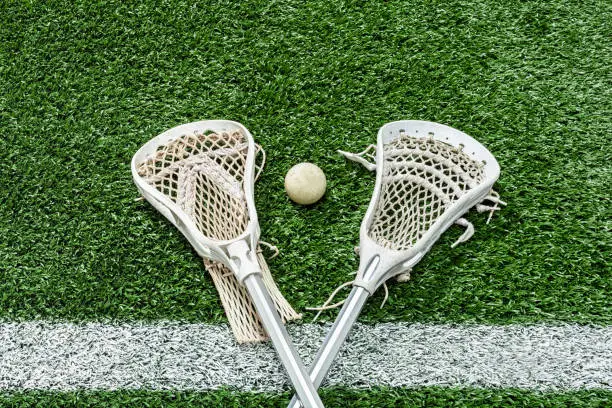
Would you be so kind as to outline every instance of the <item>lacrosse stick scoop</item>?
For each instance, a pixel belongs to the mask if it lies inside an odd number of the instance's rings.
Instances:
[[[200,256],[209,260],[221,263],[231,270],[239,282],[246,287],[264,328],[270,337],[279,357],[287,372],[301,401],[308,407],[323,407],[322,403],[289,337],[263,281],[262,270],[257,258],[257,248],[260,233],[253,195],[254,190],[256,146],[250,133],[244,126],[236,122],[220,120],[212,120],[191,123],[172,128],[151,140],[139,149],[132,159],[131,167],[134,181],[142,196],[167,218],[188,240]]]
[[[376,183],[370,203],[360,227],[360,265],[355,280],[346,284],[352,284],[352,289],[343,306],[315,359],[310,369],[310,377],[315,386],[319,387],[368,298],[390,278],[397,277],[406,280],[412,267],[417,264],[444,232],[454,223],[467,227],[465,232],[457,243],[467,240],[473,232],[473,226],[461,216],[474,206],[480,212],[497,210],[499,204],[504,204],[492,188],[500,173],[499,165],[491,153],[481,144],[463,132],[441,124],[423,121],[399,121],[386,124],[378,131],[377,144],[358,154],[339,152],[348,158],[376,171]],[[294,397],[289,407],[300,407],[300,402]],[[375,164],[369,162],[366,158],[375,158]]]

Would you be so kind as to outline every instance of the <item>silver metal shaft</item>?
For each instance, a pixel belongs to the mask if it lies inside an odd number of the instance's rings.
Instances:
[[[290,378],[297,394],[305,407],[310,408],[314,408],[323,407],[323,403],[317,393],[316,388],[311,381],[309,377],[306,369],[296,351],[283,324],[281,319],[276,310],[260,274],[251,274],[244,279],[244,283],[252,299],[266,331],[270,337],[278,355]]]
[[[358,317],[370,294],[361,287],[354,287],[347,298],[334,324],[325,339],[310,368],[310,379],[316,388],[318,388],[327,374],[342,345],[346,339],[351,329]],[[306,405],[302,401],[301,396],[298,394],[292,398],[288,407],[293,408],[298,408]]]

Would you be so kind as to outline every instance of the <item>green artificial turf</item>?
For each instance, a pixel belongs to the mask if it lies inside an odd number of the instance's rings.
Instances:
[[[473,238],[452,251],[449,246],[462,232],[455,226],[415,269],[410,283],[391,285],[389,303],[380,310],[381,293],[373,297],[363,315],[363,321],[466,322],[497,323],[558,321],[611,324],[610,291],[610,129],[611,3],[606,1],[525,2],[521,1],[267,1],[172,2],[84,1],[2,1],[0,16],[0,319],[134,320],[139,319],[175,319],[206,322],[226,321],[211,280],[187,242],[145,202],[134,202],[138,194],[130,179],[129,160],[138,147],[165,129],[194,120],[223,118],[241,121],[268,152],[268,166],[257,185],[256,198],[263,239],[279,246],[281,255],[269,263],[282,291],[298,309],[319,304],[358,267],[353,247],[358,244],[358,229],[373,187],[373,175],[335,154],[336,149],[358,151],[375,141],[377,129],[386,122],[405,118],[439,121],[467,132],[488,147],[499,160],[503,172],[496,188],[509,205],[485,225],[486,214],[469,214],[477,229]],[[283,192],[283,176],[293,163],[311,160],[325,170],[329,181],[326,199],[308,209],[291,204]]]
[[[508,389],[500,390],[472,389],[454,389],[430,387],[421,389],[402,389],[376,388],[365,390],[355,390],[339,388],[321,389],[321,396],[326,406],[343,407],[470,407],[478,406],[487,407],[606,407],[612,402],[612,391],[592,390],[577,391],[555,394]],[[286,405],[289,401],[290,394],[267,394],[237,393],[230,390],[221,390],[204,393],[165,391],[140,391],[90,392],[72,392],[60,393],[33,391],[0,395],[0,404],[4,407],[43,407],[47,408],[62,407],[102,407],[106,408],[123,407],[171,407],[278,407]]]

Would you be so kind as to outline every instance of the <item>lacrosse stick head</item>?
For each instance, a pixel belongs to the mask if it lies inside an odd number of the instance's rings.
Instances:
[[[184,124],[165,131],[142,146],[134,156],[131,163],[133,179],[142,196],[148,201],[182,232],[200,256],[223,263],[231,268],[237,269],[227,249],[234,243],[243,241],[252,251],[256,248],[259,236],[259,227],[253,198],[254,190],[256,146],[249,131],[240,123],[223,120],[210,120]]]
[[[372,293],[389,278],[409,271],[428,251],[441,235],[446,230],[471,208],[489,199],[495,201],[495,196],[490,196],[492,187],[501,171],[495,158],[483,145],[463,132],[445,125],[424,121],[398,121],[385,124],[378,132],[376,151],[376,183],[372,198],[360,229],[360,266],[355,283]]]
[[[167,130],[141,147],[132,159],[131,167],[134,181],[141,194],[174,225],[178,228],[202,257],[218,291],[232,330],[239,344],[265,341],[268,337],[252,300],[241,282],[245,278],[245,257],[232,256],[230,249],[232,245],[242,244],[243,253],[252,258],[252,266],[246,270],[255,273],[261,270],[264,283],[283,322],[301,318],[284,298],[273,280],[262,253],[253,254],[258,249],[259,230],[253,197],[254,183],[262,169],[265,153],[254,141],[248,130],[236,121],[213,120],[189,123]],[[257,153],[261,153],[262,162],[256,162]]]

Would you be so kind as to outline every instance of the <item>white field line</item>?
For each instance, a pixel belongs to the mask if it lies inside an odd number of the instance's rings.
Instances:
[[[18,323],[0,323],[0,390],[44,389],[62,391],[80,389],[143,389],[208,390],[226,386],[245,391],[277,391],[290,389],[288,381],[270,345],[237,345],[227,327],[201,324],[183,324],[174,322],[117,324],[88,323],[77,324],[35,321]],[[351,387],[389,386],[406,387],[430,386],[513,387],[542,390],[564,390],[593,388],[612,389],[612,327],[565,325],[500,326],[468,325],[378,324],[373,326],[360,324],[356,326],[328,378],[327,385],[343,385]],[[329,325],[291,325],[290,332],[307,364],[311,361]]]

